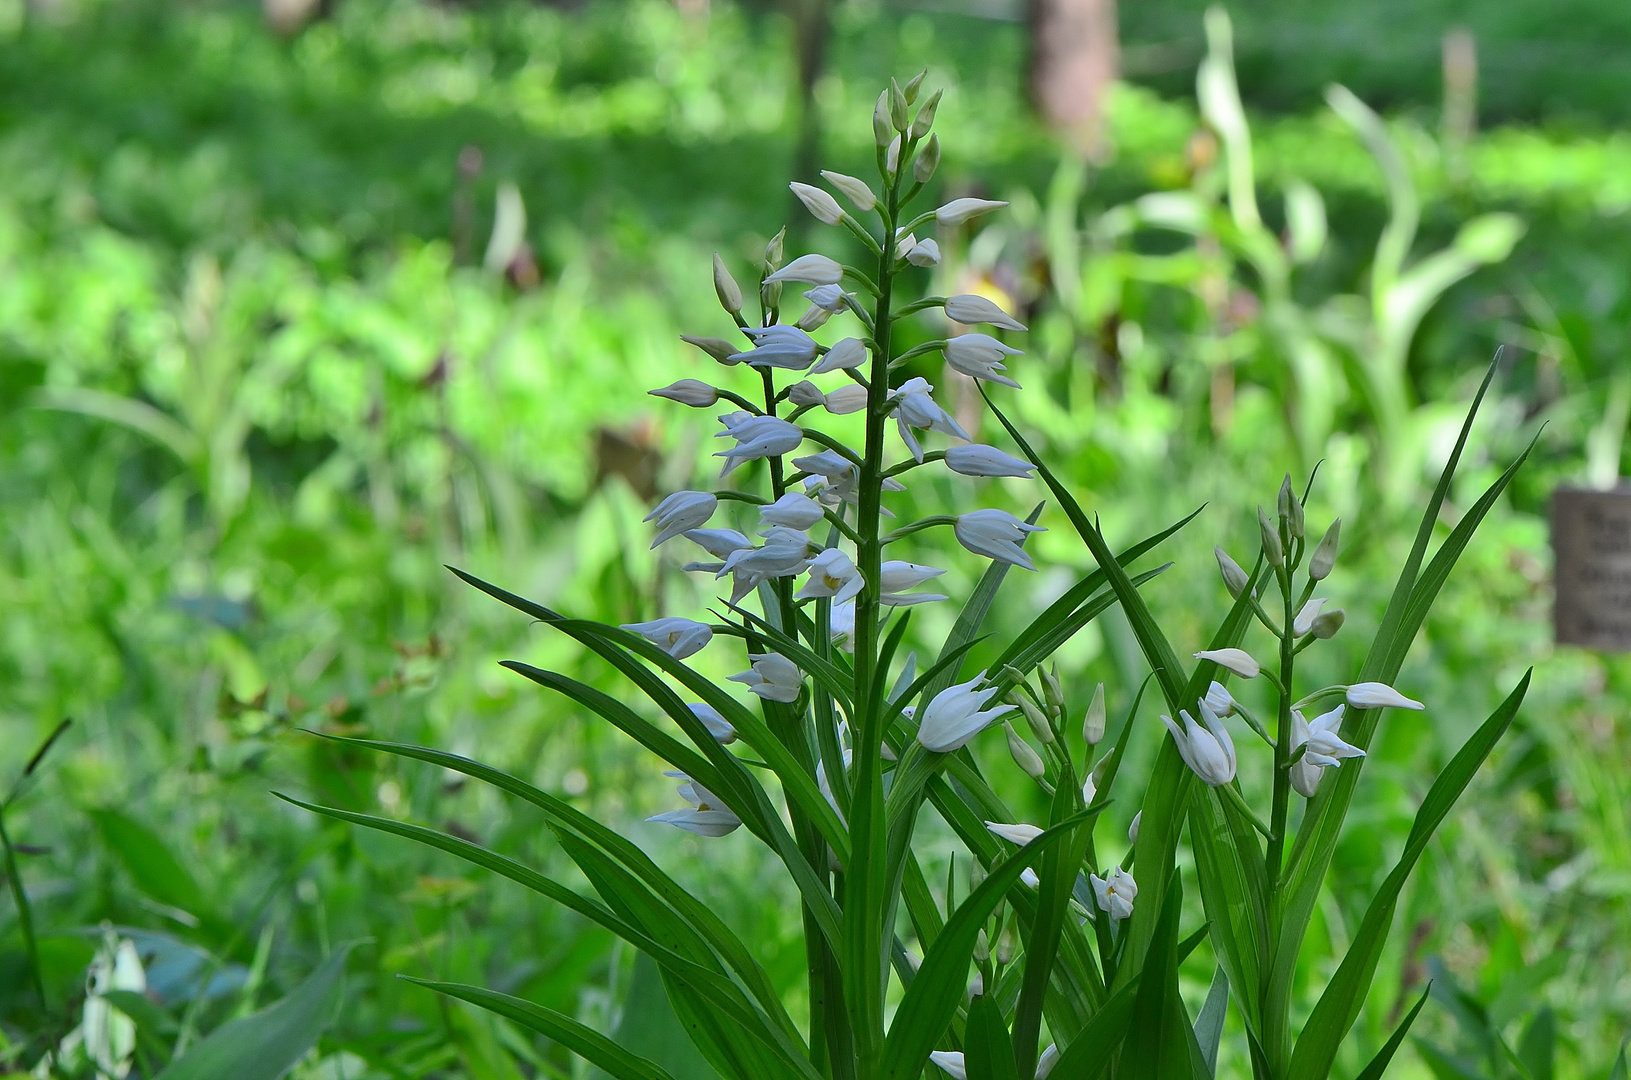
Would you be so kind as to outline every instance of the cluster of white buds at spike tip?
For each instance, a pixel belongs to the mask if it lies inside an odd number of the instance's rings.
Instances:
[[[747,671],[728,676],[728,680],[741,683],[747,686],[750,692],[765,700],[784,703],[796,701],[802,686],[803,673],[789,660],[778,654],[749,654],[748,658],[753,666]]]
[[[666,812],[652,816],[646,821],[666,823],[700,836],[715,838],[729,834],[741,825],[741,819],[726,807],[718,797],[683,773],[670,772],[665,775],[682,780],[677,792],[690,804],[690,808]]]
[[[656,522],[659,532],[650,545],[653,549],[679,535],[704,525],[712,516],[717,508],[718,498],[711,493],[686,490],[673,493],[663,499],[643,520],[647,522]]]
[[[1171,734],[1183,760],[1202,781],[1214,787],[1229,783],[1235,776],[1237,765],[1235,746],[1222,720],[1203,699],[1197,704],[1205,726],[1198,724],[1186,710],[1180,710],[1181,727],[1165,714],[1161,718]]]
[[[994,509],[984,509],[959,515],[954,526],[955,536],[963,546],[974,553],[1034,571],[1036,565],[1021,547],[1027,534],[1046,530],[1042,527],[1028,523],[1005,511]]]
[[[685,659],[701,650],[712,640],[712,630],[708,625],[683,617],[666,617],[639,623],[621,624],[620,628],[640,635],[677,660]]]
[[[1000,704],[990,709],[985,708],[986,703],[997,693],[998,687],[977,688],[984,679],[983,673],[967,682],[949,687],[932,698],[924,709],[917,735],[918,742],[928,750],[937,753],[949,753],[962,747],[992,723],[1013,710],[1013,705]]]
[[[1293,788],[1306,798],[1312,798],[1316,793],[1325,768],[1340,766],[1342,760],[1365,756],[1365,752],[1340,738],[1340,727],[1345,711],[1345,705],[1338,705],[1332,710],[1308,722],[1300,711],[1292,712],[1293,728],[1291,751],[1306,746],[1301,758],[1292,765],[1290,778]]]
[[[1096,874],[1091,874],[1089,878],[1098,906],[1107,913],[1113,921],[1124,920],[1132,914],[1138,890],[1137,884],[1132,875],[1119,867],[1112,869],[1107,878],[1101,878]]]
[[[1023,355],[1022,351],[1009,347],[991,336],[981,333],[968,333],[949,338],[942,350],[947,365],[965,375],[1018,389],[1021,385],[1001,372],[1005,370],[1003,359],[1008,356]]]

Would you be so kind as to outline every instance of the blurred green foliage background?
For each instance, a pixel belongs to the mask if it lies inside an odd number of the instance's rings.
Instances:
[[[617,621],[699,610],[712,593],[645,547],[650,499],[708,476],[708,419],[644,396],[645,388],[718,373],[677,335],[724,331],[706,269],[715,249],[743,276],[784,221],[803,251],[813,235],[786,194],[801,122],[789,20],[770,7],[594,0],[580,7],[347,0],[289,36],[242,3],[0,5],[0,789],[63,716],[75,722],[6,817],[41,934],[47,1007],[31,987],[15,906],[0,902],[0,1067],[23,1071],[82,1021],[85,972],[108,931],[137,941],[153,1015],[138,1018],[138,1076],[217,1025],[283,995],[341,943],[358,940],[344,1013],[295,1076],[499,1078],[580,1075],[565,1051],[395,980],[395,973],[462,979],[533,997],[611,1031],[634,1031],[651,979],[603,934],[421,850],[316,821],[271,798],[273,789],[430,823],[568,874],[537,820],[450,775],[336,751],[303,728],[440,745],[506,767],[621,825],[754,941],[792,999],[802,992],[796,908],[746,836],[706,843],[636,822],[671,802],[657,761],[495,666],[506,656],[617,683],[446,574],[448,562],[575,614]],[[1554,486],[1618,475],[1631,390],[1631,141],[1623,132],[1625,14],[1595,0],[1545,12],[1536,5],[1240,5],[1237,48],[1267,235],[1289,234],[1288,193],[1301,181],[1321,194],[1329,231],[1272,310],[1260,271],[1215,228],[1164,229],[1140,197],[1166,191],[1223,214],[1220,147],[1197,114],[1192,77],[1204,50],[1198,4],[1123,5],[1128,82],[1110,96],[1102,151],[1083,167],[1026,108],[1024,31],[1014,15],[844,0],[816,94],[823,166],[858,173],[872,154],[867,118],[879,83],[926,66],[943,86],[941,192],[1010,199],[1013,210],[980,234],[944,237],[943,281],[1003,295],[1030,313],[1015,408],[1122,542],[1208,506],[1163,554],[1177,565],[1145,590],[1187,643],[1224,610],[1210,546],[1246,553],[1281,474],[1323,461],[1309,518],[1344,517],[1345,558],[1331,586],[1357,627],[1373,626],[1421,489],[1497,344],[1509,345],[1461,492],[1475,492],[1534,436],[1539,449],[1446,592],[1400,682],[1429,712],[1390,721],[1337,866],[1360,889],[1385,871],[1433,769],[1529,664],[1539,672],[1518,728],[1435,845],[1410,891],[1356,1044],[1373,1048],[1431,971],[1442,989],[1398,1075],[1517,1076],[1491,1046],[1553,1019],[1557,1077],[1605,1077],[1631,1022],[1631,669],[1622,658],[1551,646],[1545,504]],[[1369,403],[1362,373],[1377,235],[1398,209],[1385,173],[1319,94],[1334,79],[1381,109],[1421,219],[1412,258],[1452,248],[1464,222],[1499,211],[1523,227],[1429,305],[1401,355],[1406,411],[1391,428]],[[1485,53],[1488,127],[1458,142],[1440,131],[1438,38],[1452,20],[1472,26]],[[1100,679],[1124,710],[1144,673],[1131,639],[1110,616],[1060,656],[1081,703]],[[1296,379],[1271,311],[1297,312],[1328,351],[1324,429],[1296,434],[1311,391]],[[1011,584],[1012,621],[1058,594],[1087,558],[1059,527],[1037,539],[1043,573]],[[924,513],[973,499],[1028,510],[1034,485],[945,479],[910,493]],[[499,189],[513,184],[526,208],[520,244],[490,246]],[[959,596],[980,569],[967,553],[923,547]],[[1357,914],[1330,899],[1318,921],[1336,957]],[[1336,682],[1357,664],[1340,637],[1319,658]],[[924,610],[919,643],[936,643],[953,616]],[[1335,959],[1302,973],[1317,988]]]

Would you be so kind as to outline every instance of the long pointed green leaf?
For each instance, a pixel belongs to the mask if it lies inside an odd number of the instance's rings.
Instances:
[[[1018,1080],[1022,1074],[1016,1066],[1014,1048],[1000,1010],[990,995],[980,995],[971,1001],[965,1039],[965,1066],[969,1080]]]
[[[1200,1048],[1208,1076],[1215,1076],[1217,1056],[1229,999],[1229,980],[1221,965],[1216,971],[1206,999],[1194,1026],[1194,1036]]]
[[[1402,1043],[1414,1021],[1428,999],[1431,988],[1430,983],[1413,1007],[1397,1027],[1387,1042],[1358,1075],[1354,1080],[1381,1080],[1389,1063]]]

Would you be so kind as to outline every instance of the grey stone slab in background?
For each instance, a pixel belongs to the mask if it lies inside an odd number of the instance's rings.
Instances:
[[[1555,588],[1554,627],[1556,642],[1609,651],[1631,651],[1631,488],[1623,487],[1610,491],[1558,489],[1550,502]]]

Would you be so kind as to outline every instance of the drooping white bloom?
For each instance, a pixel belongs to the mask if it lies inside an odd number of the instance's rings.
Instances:
[[[1095,874],[1089,876],[1098,906],[1109,914],[1112,921],[1119,921],[1131,916],[1138,891],[1137,885],[1131,874],[1117,866],[1111,870],[1107,880]]]
[[[1023,823],[1011,824],[986,821],[985,824],[989,832],[1018,846],[1024,846],[1042,834],[1044,830],[1034,825]]]
[[[718,559],[728,558],[734,552],[751,547],[752,543],[745,535],[735,529],[693,529],[687,531],[683,536],[696,543]]]
[[[1366,752],[1344,741],[1339,734],[1346,707],[1340,704],[1333,709],[1317,717],[1309,723],[1308,748],[1303,758],[1323,767],[1340,766],[1341,760],[1366,756]],[[1292,749],[1299,745],[1294,743]]]
[[[770,327],[747,328],[742,331],[754,341],[754,348],[734,354],[728,358],[730,363],[747,363],[753,366],[792,370],[803,370],[809,367],[816,358],[818,346],[805,330],[793,325],[778,324]]]
[[[834,198],[825,191],[807,184],[792,182],[789,186],[793,193],[817,220],[829,225],[838,225],[843,218],[843,211]]]
[[[674,658],[682,660],[698,652],[712,640],[712,630],[708,625],[683,617],[666,617],[641,623],[621,624],[619,628],[639,634]]]
[[[1259,663],[1244,650],[1237,648],[1225,648],[1216,650],[1204,650],[1193,654],[1196,659],[1212,661],[1245,679],[1255,678],[1261,670]]]
[[[1035,1075],[1036,1080],[1046,1080],[1057,1063],[1061,1055],[1056,1043],[1050,1043],[1042,1052],[1038,1058]]]
[[[1005,356],[1023,355],[1022,351],[1009,347],[991,336],[981,333],[968,333],[949,338],[942,351],[947,364],[955,370],[975,378],[1019,388],[1019,384],[1009,377],[998,373],[1006,369],[1002,361]]]
[[[824,511],[816,501],[796,492],[788,492],[771,504],[760,508],[759,519],[761,525],[790,527],[799,530],[806,530],[824,518]]]
[[[838,604],[856,597],[863,587],[864,578],[849,556],[837,548],[828,548],[810,560],[808,583],[796,594],[795,599],[830,597]]]
[[[727,475],[744,461],[789,453],[800,445],[804,438],[804,433],[797,425],[774,417],[760,416],[730,426],[717,437],[727,437],[737,440],[737,445],[728,450],[716,452],[714,456],[724,457],[726,461],[721,475]]]
[[[847,652],[854,652],[854,633],[856,610],[856,605],[853,600],[845,603],[832,605],[829,621],[831,642]]]
[[[796,699],[802,686],[803,674],[794,663],[777,653],[748,654],[752,665],[750,669],[727,677],[729,681],[735,681],[746,685],[750,692],[766,700],[788,703]]]
[[[1378,682],[1355,683],[1348,687],[1346,693],[1346,703],[1356,708],[1398,708],[1420,711],[1425,707],[1422,703],[1406,697],[1387,684]]]
[[[908,591],[944,573],[942,569],[900,560],[887,560],[880,565],[880,605],[900,607],[946,600],[946,595],[935,593],[913,593]]]
[[[648,391],[649,395],[672,400],[694,407],[710,407],[717,402],[719,395],[717,388],[703,381],[694,379],[682,379],[665,387]]]
[[[876,196],[868,184],[855,177],[831,171],[823,170],[820,175],[835,188],[843,194],[861,211],[871,211],[876,205]]]
[[[807,380],[803,380],[790,386],[787,391],[789,401],[796,406],[813,406],[825,404],[825,394],[813,383]]]
[[[667,773],[683,781],[678,789],[679,795],[691,804],[690,808],[666,812],[652,816],[646,821],[666,823],[703,837],[721,837],[732,832],[742,824],[740,818],[726,807],[714,794],[681,773]]]
[[[656,522],[659,530],[651,545],[652,550],[672,538],[706,523],[717,509],[718,499],[711,493],[687,490],[672,493],[666,497],[644,518],[644,522]]]
[[[766,542],[762,547],[741,549],[730,553],[716,576],[722,577],[727,574],[746,575],[751,578],[750,589],[763,579],[796,576],[808,566],[808,537],[801,531],[784,527],[775,527],[767,531]]]
[[[972,198],[959,198],[939,207],[935,212],[935,217],[938,224],[944,226],[954,226],[959,225],[973,218],[997,210],[1010,204],[1004,201],[995,201]]]
[[[944,311],[952,321],[966,325],[974,325],[984,323],[1015,331],[1024,331],[1028,328],[985,297],[973,294],[961,294],[947,298]]]
[[[1172,736],[1185,763],[1209,786],[1218,786],[1229,782],[1234,778],[1237,765],[1235,747],[1224,723],[1203,700],[1198,704],[1205,726],[1196,723],[1187,710],[1179,710],[1184,727],[1180,728],[1170,717],[1163,715],[1162,719]]]
[[[851,369],[862,365],[867,360],[867,349],[859,338],[847,337],[834,344],[811,370],[811,374],[820,374],[836,370]]]
[[[906,259],[911,265],[928,268],[938,265],[941,259],[941,254],[937,242],[931,238],[925,238],[916,242],[912,246],[905,254]]]
[[[855,383],[847,383],[825,394],[823,405],[829,413],[836,415],[845,415],[863,410],[868,406],[869,394],[867,388]]]
[[[986,444],[972,443],[967,445],[950,447],[946,452],[945,463],[952,471],[964,475],[982,477],[1027,477],[1036,467]]]
[[[945,1072],[955,1080],[967,1080],[967,1076],[964,1053],[953,1051],[933,1051],[930,1055],[930,1061]]]
[[[1295,616],[1293,623],[1293,632],[1295,637],[1301,637],[1309,633],[1324,607],[1329,601],[1325,598],[1311,598]]]
[[[1020,546],[1027,534],[1046,530],[1042,527],[1028,523],[1005,511],[994,509],[984,509],[960,515],[953,529],[957,539],[966,548],[974,553],[1035,571],[1035,564]]]
[[[718,711],[707,703],[689,703],[689,709],[706,728],[716,741],[723,745],[728,745],[736,740],[737,734],[733,726]]]
[[[903,229],[897,230],[896,239],[896,257],[902,259],[906,258],[908,254],[916,245],[918,241],[914,234]]]
[[[1290,766],[1289,777],[1293,789],[1306,798],[1314,798],[1324,773],[1323,767],[1309,759],[1306,753],[1302,758]],[[1308,741],[1310,733],[1309,724],[1300,710],[1292,710],[1292,730],[1291,751]]]
[[[967,682],[949,687],[935,696],[924,709],[917,737],[919,743],[932,752],[949,753],[963,746],[993,722],[1015,709],[1014,705],[1000,704],[990,710],[983,707],[997,693],[998,687],[977,688],[984,678],[982,674]]]
[[[837,284],[815,286],[803,294],[813,305],[830,313],[836,313],[846,309],[845,298],[848,294]]]
[[[1229,691],[1220,683],[1214,680],[1210,684],[1204,699],[1209,706],[1220,717],[1230,716],[1236,709],[1236,703]]]
[[[938,405],[929,394],[934,387],[921,377],[913,377],[891,394],[890,400],[895,404],[897,425],[901,437],[917,461],[923,461],[923,451],[911,429],[935,430],[970,442],[970,437],[950,414]]]
[[[842,278],[843,269],[841,264],[826,256],[818,254],[808,254],[797,258],[765,278],[764,282],[768,284],[793,281],[814,285],[837,284]]]

